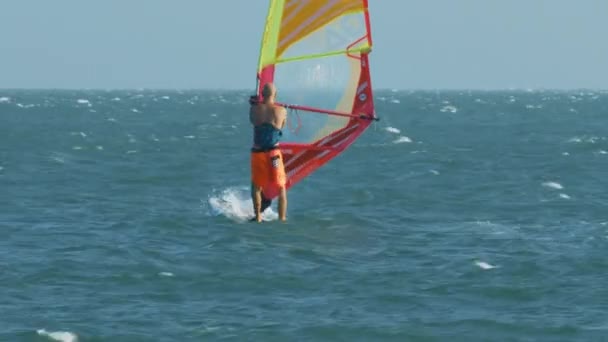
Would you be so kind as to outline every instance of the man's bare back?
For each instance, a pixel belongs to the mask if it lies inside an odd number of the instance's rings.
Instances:
[[[278,129],[282,129],[284,127],[286,119],[286,111],[284,107],[276,105],[273,103],[259,103],[259,104],[252,106],[250,112],[250,121],[254,126],[258,126],[265,123],[269,123]]]

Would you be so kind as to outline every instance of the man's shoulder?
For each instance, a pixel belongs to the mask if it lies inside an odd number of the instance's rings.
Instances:
[[[280,112],[285,113],[286,113],[286,107],[285,107],[281,105],[276,104],[275,103],[274,108]]]

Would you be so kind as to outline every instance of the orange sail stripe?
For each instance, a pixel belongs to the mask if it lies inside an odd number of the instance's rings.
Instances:
[[[347,0],[310,1],[306,2],[299,0],[287,0],[284,8],[283,19],[279,35],[279,42],[276,55],[278,59],[293,44],[342,15],[364,11],[364,6],[362,2],[355,2]]]

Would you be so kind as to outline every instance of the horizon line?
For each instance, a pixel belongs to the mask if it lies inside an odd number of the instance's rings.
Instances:
[[[250,89],[245,88],[211,87],[179,87],[175,88],[167,87],[73,87],[0,87],[0,91],[219,91],[242,92],[254,92]],[[608,88],[578,87],[567,88],[559,87],[520,87],[488,88],[469,88],[465,87],[457,88],[434,88],[420,87],[416,88],[410,87],[405,88],[387,87],[380,87],[373,90],[375,92],[383,92],[387,91],[391,92],[414,91],[426,92],[447,91],[463,91],[486,92],[509,91],[599,91],[603,92],[608,90]]]

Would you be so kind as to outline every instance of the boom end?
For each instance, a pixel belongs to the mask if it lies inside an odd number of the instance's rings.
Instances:
[[[358,117],[361,119],[373,121],[380,121],[380,118],[375,116],[372,116],[364,115],[363,114]]]

